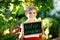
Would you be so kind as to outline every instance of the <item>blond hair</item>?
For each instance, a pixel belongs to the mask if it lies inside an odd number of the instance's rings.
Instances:
[[[25,12],[35,9],[36,10],[38,10],[34,7],[36,6],[30,5],[26,8]]]

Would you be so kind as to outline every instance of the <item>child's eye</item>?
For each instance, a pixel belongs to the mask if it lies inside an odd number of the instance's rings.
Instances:
[[[35,14],[35,12],[32,13]]]
[[[28,13],[31,14],[31,13],[32,12]]]

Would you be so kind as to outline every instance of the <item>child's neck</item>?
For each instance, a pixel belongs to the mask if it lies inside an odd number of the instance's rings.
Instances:
[[[27,19],[28,22],[34,22],[38,20],[35,18],[31,19]]]

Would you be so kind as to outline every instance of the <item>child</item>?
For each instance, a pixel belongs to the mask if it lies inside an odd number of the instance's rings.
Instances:
[[[25,14],[28,19],[24,22],[37,22],[38,21],[36,17],[37,15],[37,9],[33,6],[28,6],[25,11]],[[21,24],[21,32],[20,37],[23,36],[22,39],[27,40],[40,40],[40,39],[39,35],[41,34],[37,34],[33,35],[34,34],[27,36],[23,35],[25,36],[21,35],[25,33],[24,32]],[[24,38],[23,39],[23,37],[24,37]]]

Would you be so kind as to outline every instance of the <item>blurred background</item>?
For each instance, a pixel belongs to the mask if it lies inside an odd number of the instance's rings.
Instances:
[[[27,19],[24,13],[26,12],[24,11],[28,5],[33,5],[37,8],[38,12],[37,17],[38,20],[43,20],[44,30],[46,35],[49,35],[45,38],[49,39],[53,39],[56,38],[60,36],[60,0],[0,0],[0,40],[18,40],[19,31],[20,29],[19,28],[20,24],[26,20]]]

